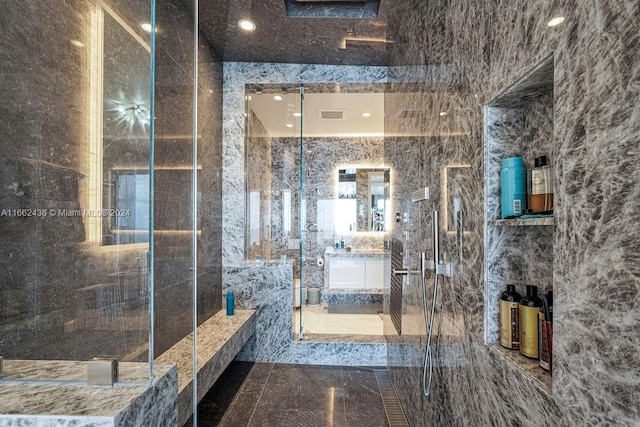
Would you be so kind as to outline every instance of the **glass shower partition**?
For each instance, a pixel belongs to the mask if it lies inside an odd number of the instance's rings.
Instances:
[[[292,303],[294,307],[294,329],[296,336],[299,329],[300,313],[306,299],[300,275],[302,255],[301,249],[304,236],[303,220],[300,207],[305,201],[301,196],[301,171],[302,97],[299,85],[267,84],[257,85],[251,84],[246,86],[245,103],[246,224],[245,257],[248,262],[291,262],[293,266]]]
[[[149,28],[155,27],[154,2],[99,1],[42,3],[35,7],[27,2],[16,2],[4,9],[7,37],[20,33],[21,43],[3,45],[0,50],[4,58],[13,58],[3,64],[3,75],[11,76],[0,83],[4,95],[0,179],[0,228],[3,242],[0,269],[0,354],[4,360],[3,380],[13,379],[84,382],[87,378],[84,369],[54,369],[51,364],[33,362],[57,360],[86,361],[96,357],[147,363],[152,356],[149,346],[152,333],[150,320],[150,267],[153,208],[153,126],[152,101],[154,46]],[[148,363],[134,372],[120,371],[120,382],[147,382],[152,374]],[[50,25],[25,25],[24,17]]]

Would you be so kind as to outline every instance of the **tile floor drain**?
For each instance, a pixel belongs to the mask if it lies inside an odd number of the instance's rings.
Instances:
[[[385,411],[388,421],[390,427],[409,427],[408,423],[397,396],[390,379],[388,371],[384,370],[375,370],[374,372],[380,391]]]

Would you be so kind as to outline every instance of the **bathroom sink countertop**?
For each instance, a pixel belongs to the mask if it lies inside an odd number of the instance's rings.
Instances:
[[[346,250],[339,249],[341,250],[330,252],[332,251],[327,251],[325,255],[329,257],[351,257],[366,258],[364,257],[379,258],[381,257],[386,253],[382,250],[365,250],[367,249],[359,250],[353,250],[350,252],[346,252]]]

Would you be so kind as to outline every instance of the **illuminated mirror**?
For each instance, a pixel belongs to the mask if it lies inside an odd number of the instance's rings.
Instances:
[[[138,32],[105,3],[98,2],[93,25],[93,52],[91,66],[92,126],[90,164],[92,173],[89,181],[87,226],[89,239],[104,246],[127,244],[145,243],[149,241],[150,127],[150,48],[147,35]]]
[[[338,168],[338,199],[336,203],[336,231],[342,233],[359,231],[368,232],[383,232],[388,230],[388,223],[389,213],[387,208],[390,197],[389,191],[390,185],[390,173],[388,168],[354,168]]]

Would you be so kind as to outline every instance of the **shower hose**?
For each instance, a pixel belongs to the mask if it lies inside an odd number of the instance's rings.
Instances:
[[[422,284],[423,308],[424,318],[427,336],[424,361],[423,366],[422,385],[424,396],[428,397],[431,393],[431,387],[433,372],[433,352],[431,343],[432,339],[436,305],[438,290],[438,274],[434,273],[433,291],[430,317],[428,314],[427,307],[426,273],[426,269],[422,268]],[[440,312],[439,331],[442,324],[442,306]],[[438,335],[436,346],[439,344],[440,336],[440,332]]]

